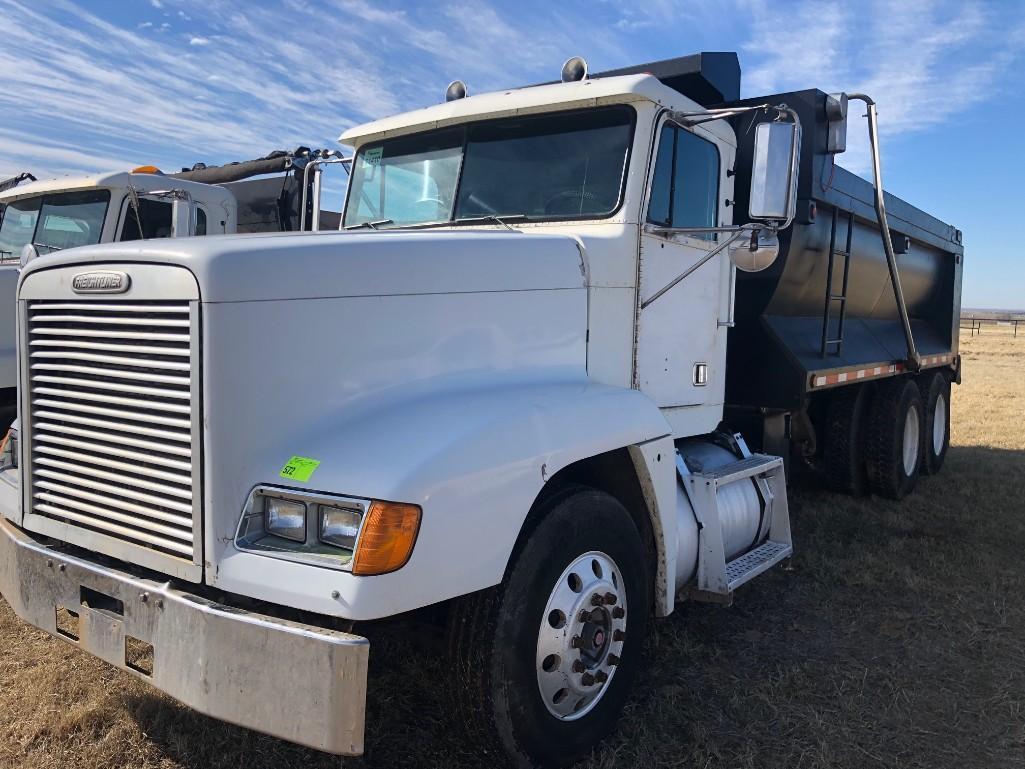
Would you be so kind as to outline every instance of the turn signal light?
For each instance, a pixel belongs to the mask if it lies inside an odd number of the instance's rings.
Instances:
[[[352,569],[354,575],[366,576],[383,574],[397,570],[406,564],[410,557],[418,535],[422,512],[419,506],[408,504],[374,501],[364,523],[355,554]]]

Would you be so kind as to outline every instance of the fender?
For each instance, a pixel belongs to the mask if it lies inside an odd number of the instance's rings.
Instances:
[[[662,444],[671,431],[657,406],[639,391],[599,384],[563,374],[562,378],[512,383],[507,379],[425,391],[422,386],[376,398],[374,403],[319,421],[312,433],[294,440],[322,462],[308,484],[291,484],[318,491],[416,503],[424,509],[421,529],[409,564],[392,574],[358,578],[344,572],[310,567],[237,550],[218,539],[223,549],[211,581],[223,589],[313,611],[359,620],[385,617],[493,586],[501,581],[526,515],[548,479],[570,464],[617,448]],[[273,481],[281,461],[276,458],[263,471]]]

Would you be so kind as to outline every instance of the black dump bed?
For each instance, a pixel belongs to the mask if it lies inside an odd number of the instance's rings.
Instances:
[[[809,90],[748,99],[737,104],[784,103],[799,113],[802,129],[799,169],[797,220],[780,235],[780,255],[772,266],[761,273],[737,273],[735,324],[729,337],[727,399],[733,405],[796,409],[805,393],[899,370],[907,357],[906,344],[874,206],[874,184],[835,164],[844,156],[827,153],[828,129],[825,92]],[[953,364],[957,354],[963,248],[960,231],[887,192],[885,205],[903,293],[916,346],[926,366]],[[735,191],[737,215],[748,211],[754,123],[770,118],[759,113],[748,113],[733,120],[738,140]],[[861,102],[851,102],[846,131],[868,133]]]
[[[772,266],[761,273],[737,273],[735,323],[729,335],[726,403],[737,407],[790,410],[798,408],[809,392],[903,371],[907,350],[874,206],[874,185],[835,164],[845,156],[830,154],[826,93],[815,89],[740,99],[740,66],[735,52],[708,52],[599,74],[605,76],[646,72],[706,107],[770,104],[785,104],[797,112],[801,122],[797,220],[780,235],[780,254]],[[915,343],[925,366],[956,365],[963,250],[960,231],[900,199],[886,193],[885,204],[904,296]],[[748,206],[755,123],[776,117],[774,113],[746,113],[731,120],[739,142],[735,167],[734,222],[744,222]],[[852,102],[847,121],[847,133],[868,135],[861,102]]]

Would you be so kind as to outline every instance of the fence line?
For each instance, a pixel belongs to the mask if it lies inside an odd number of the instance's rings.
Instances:
[[[982,328],[984,324],[989,324],[994,326],[1007,325],[1012,326],[1013,332],[1013,336],[1016,338],[1019,324],[1025,324],[1025,318],[1005,318],[977,317],[973,315],[961,316],[959,326],[961,330],[969,330],[972,337],[982,333]]]

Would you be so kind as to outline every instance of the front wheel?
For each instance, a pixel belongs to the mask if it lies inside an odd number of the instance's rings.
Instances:
[[[520,541],[501,586],[457,600],[449,629],[456,703],[471,737],[488,753],[502,754],[514,764],[526,766],[560,766],[584,754],[613,728],[627,697],[639,663],[651,600],[651,582],[642,540],[628,512],[614,497],[596,490],[576,488],[549,500],[537,526]]]

